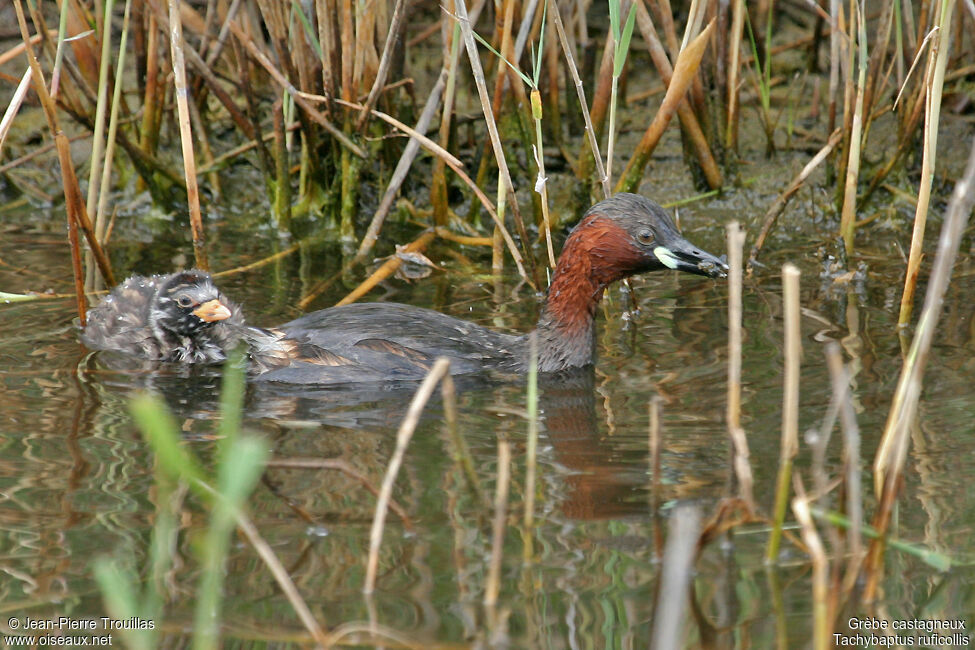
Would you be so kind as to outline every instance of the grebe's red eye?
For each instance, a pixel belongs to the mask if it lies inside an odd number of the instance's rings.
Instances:
[[[640,243],[647,245],[653,243],[654,239],[652,232],[648,230],[643,230],[637,236]]]

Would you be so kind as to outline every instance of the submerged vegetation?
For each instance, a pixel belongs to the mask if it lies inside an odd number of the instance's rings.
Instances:
[[[744,523],[769,523],[767,560],[774,565],[787,545],[807,555],[813,578],[814,647],[826,648],[850,608],[876,601],[886,552],[912,553],[940,570],[962,560],[888,537],[942,300],[975,199],[975,156],[961,178],[939,182],[939,137],[946,109],[971,123],[975,61],[975,14],[972,3],[947,0],[841,2],[613,0],[603,3],[512,0],[428,3],[400,0],[228,1],[65,0],[59,4],[14,0],[9,9],[21,38],[0,53],[0,64],[20,66],[21,78],[3,75],[12,90],[0,128],[0,171],[5,189],[37,202],[55,200],[25,172],[51,158],[60,172],[71,259],[78,313],[83,323],[89,296],[126,275],[112,249],[113,198],[147,191],[156,205],[184,216],[196,266],[208,269],[208,214],[225,198],[221,176],[235,163],[255,166],[268,196],[267,222],[282,244],[267,262],[294,253],[307,240],[338,239],[342,271],[308,288],[302,308],[336,281],[359,283],[342,302],[357,300],[436,240],[489,249],[495,278],[511,263],[524,283],[544,291],[561,211],[550,211],[546,158],[574,177],[573,213],[614,191],[639,191],[652,156],[666,129],[679,129],[687,172],[703,197],[744,186],[748,156],[776,156],[791,147],[810,154],[803,168],[767,209],[746,256],[737,224],[728,233],[731,273],[727,423],[738,490],[709,517],[683,506],[673,514],[659,590],[676,590],[658,602],[657,620],[678,620],[694,557],[692,553]],[[798,270],[783,268],[785,367],[780,470],[773,510],[763,513],[754,501],[747,432],[741,422],[741,282],[750,273],[762,273],[762,248],[792,198],[822,167],[841,243],[824,242],[840,258],[840,273],[857,270],[857,234],[873,225],[865,209],[888,193],[910,200],[914,220],[898,300],[904,366],[881,442],[873,461],[873,499],[861,485],[859,432],[851,403],[849,370],[836,346],[827,351],[833,392],[807,465],[796,470],[800,355]],[[214,481],[179,445],[178,429],[155,402],[140,398],[132,413],[157,453],[158,508],[148,570],[137,578],[104,561],[95,567],[109,610],[119,617],[160,615],[177,508],[188,489],[211,510],[208,530],[199,546],[200,581],[195,629],[200,647],[215,647],[222,571],[235,526],[259,551],[315,643],[330,644],[352,634],[372,642],[409,643],[376,622],[323,631],[245,515],[247,497],[266,461],[259,442],[239,435],[241,378],[228,371]],[[484,606],[494,614],[508,508],[509,441],[499,440],[495,500],[490,504],[456,425],[449,375],[437,364],[411,407],[379,498],[362,589],[375,590],[383,523],[399,464],[423,404],[440,380],[452,456],[481,511],[493,511],[493,554],[484,592]],[[394,249],[384,224],[403,194],[429,209],[411,208],[417,235],[366,278],[362,273],[379,248]],[[525,561],[532,559],[537,400],[534,376],[529,384],[529,457],[523,531]],[[929,215],[935,218],[952,188],[919,319],[913,318]],[[9,143],[25,114],[39,106],[47,129],[42,142],[17,159],[8,159]],[[626,97],[628,79],[637,65],[652,67],[661,87]],[[837,420],[843,434],[837,476],[829,476],[826,447]],[[751,119],[766,139],[763,150],[742,152],[740,132]],[[631,150],[620,147],[620,115],[630,111],[638,127]],[[655,647],[679,647],[681,626],[655,628]],[[651,430],[651,475],[657,479],[660,430]],[[79,164],[70,141],[86,142],[88,159]],[[152,634],[126,639],[134,647],[152,647]],[[786,531],[790,503],[801,538]],[[40,297],[0,292],[4,303]],[[955,145],[975,152],[971,138]]]

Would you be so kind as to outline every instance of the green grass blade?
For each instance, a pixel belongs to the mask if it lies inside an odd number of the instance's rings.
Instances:
[[[533,51],[533,83],[529,85],[533,88],[537,88],[540,77],[541,62],[544,50],[545,27],[547,19],[547,8],[548,4],[546,1],[543,6],[543,15],[540,30],[537,54]]]
[[[93,564],[93,575],[102,593],[107,612],[115,620],[126,620],[141,614],[136,593],[135,576],[119,567],[115,560],[103,557],[95,560]],[[141,650],[148,650],[155,647],[154,630],[127,629],[120,631],[125,647]]]
[[[221,417],[219,432],[221,439],[221,450],[229,448],[238,436],[241,428],[241,421],[245,388],[245,372],[246,362],[243,346],[239,346],[231,352],[223,366],[223,370],[220,409]]]
[[[614,56],[614,76],[618,77],[622,74],[622,70],[625,63],[635,24],[636,10],[635,2],[631,7],[626,23],[617,43],[617,47]]]
[[[217,494],[208,529],[200,549],[201,574],[194,623],[194,649],[199,650],[210,650],[219,647],[219,634],[223,579],[232,536],[237,520],[237,513],[241,509],[263,471],[267,454],[265,444],[256,438],[238,438],[230,444],[218,468]]]
[[[509,61],[503,56],[488,42],[480,36],[477,32],[472,30],[473,37],[477,40],[500,59],[512,70],[530,87],[535,88],[534,82],[515,65]]]
[[[953,566],[970,565],[970,562],[960,562],[942,553],[911,543],[891,537],[887,537],[886,542],[888,548],[894,549],[912,556],[931,567],[939,571],[947,571]],[[845,529],[849,527],[851,523],[847,517],[842,514],[832,511],[824,511],[820,509],[810,509],[811,514],[816,518],[823,520],[831,524]],[[873,539],[880,536],[873,526],[863,524],[862,529],[864,536]]]
[[[609,0],[608,5],[611,32],[615,41],[618,43],[620,39],[620,10],[621,0]]]

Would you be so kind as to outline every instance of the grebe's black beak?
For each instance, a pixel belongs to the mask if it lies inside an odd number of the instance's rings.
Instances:
[[[653,253],[663,265],[668,268],[705,276],[713,278],[723,278],[727,276],[728,266],[723,260],[698,248],[683,238],[675,237],[664,245],[660,245],[653,249]]]

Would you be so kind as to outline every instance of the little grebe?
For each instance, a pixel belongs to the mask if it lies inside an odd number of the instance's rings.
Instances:
[[[90,348],[117,351],[151,360],[190,363],[224,361],[227,352],[241,341],[246,343],[252,371],[265,380],[295,383],[337,383],[421,378],[437,356],[449,357],[453,375],[490,371],[525,372],[528,360],[528,337],[504,334],[427,309],[392,303],[353,304],[316,311],[272,330],[246,326],[241,310],[217,289],[208,274],[194,269],[163,276],[128,278],[90,312],[82,340]],[[667,268],[712,277],[724,277],[727,267],[721,260],[693,246],[679,235],[667,213],[657,203],[636,194],[620,193],[591,207],[565,241],[537,327],[540,372],[554,372],[591,365],[595,354],[595,310],[607,285],[633,274]]]

